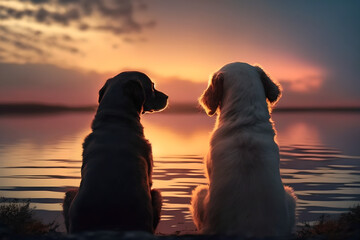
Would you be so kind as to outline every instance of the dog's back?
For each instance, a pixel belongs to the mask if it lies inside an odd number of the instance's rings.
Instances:
[[[70,209],[70,232],[77,232],[87,230],[141,230],[151,232],[153,231],[153,225],[152,220],[153,216],[151,204],[150,187],[151,176],[148,175],[151,168],[151,147],[140,133],[142,129],[134,129],[125,126],[121,130],[117,125],[109,129],[97,129],[87,137],[84,143],[82,174],[82,179],[78,193],[74,200]],[[138,131],[138,135],[133,133]]]
[[[264,135],[260,137],[250,133],[246,133],[246,130],[229,132],[225,138],[213,139],[218,136],[216,131],[222,131],[221,127],[214,132],[211,146],[215,149],[211,149],[206,163],[211,167],[209,178],[209,187],[206,208],[203,232],[210,233],[242,234],[248,237],[258,236],[262,237],[267,236],[283,236],[289,234],[292,228],[291,219],[288,214],[289,210],[285,191],[281,181],[278,164],[279,154],[278,147],[271,137]]]

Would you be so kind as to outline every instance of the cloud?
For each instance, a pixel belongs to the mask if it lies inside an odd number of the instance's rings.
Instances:
[[[42,7],[36,12],[35,16],[36,21],[42,23],[42,22],[49,23],[58,23],[66,26],[67,25],[72,21],[76,21],[80,19],[80,14],[78,10],[76,9],[72,9],[68,10],[63,13],[52,12]]]
[[[22,64],[0,63],[0,102],[34,102],[55,103],[71,105],[93,105],[97,104],[97,95],[99,90],[108,78],[115,76],[119,73],[100,74],[95,72],[86,72],[78,70],[63,68],[47,64]],[[162,77],[145,70],[143,70],[155,83],[157,89],[166,93],[169,97],[170,103],[197,103],[197,99],[206,87],[208,83],[195,83],[189,80],[183,79],[176,77]]]
[[[22,27],[18,27],[14,29],[4,25],[0,25],[0,42],[2,45],[7,47],[7,51],[0,52],[0,55],[4,57],[4,53],[6,52],[9,60],[25,60],[27,61],[36,57],[47,58],[51,57],[50,49],[53,49],[67,52],[73,54],[81,53],[79,49],[75,45],[76,41],[70,36],[66,34],[46,34],[40,31],[29,28]]]
[[[19,60],[20,63],[22,61],[29,62],[33,59],[29,56],[25,56],[24,54],[18,54],[17,52],[9,51],[8,49],[2,48],[0,46],[0,61],[3,61],[11,59]],[[0,42],[4,39],[1,35],[0,37]]]
[[[68,25],[72,21],[77,20],[81,17],[77,9],[71,9],[62,13],[53,12],[49,11],[45,8],[41,7],[37,9],[33,10],[29,9],[18,9],[1,5],[0,6],[0,19],[4,20],[15,19],[19,20],[26,17],[34,19],[37,23],[59,23],[63,25]]]
[[[22,64],[0,63],[0,102],[33,102],[56,103],[74,105],[96,104],[98,91],[100,87],[106,79],[107,76],[93,72],[83,72],[83,71],[67,69],[47,64]]]
[[[117,73],[100,74],[96,72],[86,72],[78,70],[63,68],[47,64],[20,64],[0,63],[0,102],[37,102],[63,104],[76,106],[77,105],[96,105],[98,91],[108,78],[115,76]],[[335,97],[339,94],[333,91],[337,89],[331,91],[327,90],[321,90],[311,94],[301,91],[290,91],[289,88],[293,87],[290,82],[281,82],[284,89],[282,98],[278,104],[279,107],[284,106],[354,106],[360,101],[359,96],[342,96],[340,99]],[[175,103],[188,103],[197,104],[197,100],[207,86],[206,82],[199,83],[177,77],[166,77],[144,70],[139,70],[146,73],[155,83],[157,89],[166,93],[169,97],[170,106]],[[0,53],[7,50],[0,47]]]
[[[136,20],[134,16],[135,11],[142,11],[146,10],[146,4],[139,0],[134,1],[128,0],[123,0],[119,1],[115,0],[43,0],[39,1],[31,0],[16,0],[17,5],[8,5],[0,2],[0,19],[5,20],[21,20],[26,18],[37,23],[50,25],[55,24],[63,26],[69,26],[76,27],[84,31],[90,30],[110,32],[117,35],[125,33],[138,32],[142,31],[144,28],[153,27],[155,24],[154,20],[142,22]]]
[[[308,75],[310,76],[305,76],[300,78],[288,80],[289,79],[281,79],[279,80],[283,88],[292,92],[309,93],[307,94],[312,93],[317,91],[322,87],[324,80],[324,79],[319,76],[315,75]]]
[[[129,34],[136,33],[140,33],[143,29],[153,27],[156,23],[153,21],[146,21],[142,22],[135,19],[135,11],[146,11],[146,5],[140,0],[130,1],[132,0],[58,0],[16,0],[12,1],[0,1],[0,39],[0,43],[4,45],[10,46],[7,54],[1,53],[1,58],[10,61],[18,59],[19,52],[21,52],[23,63],[25,59],[41,59],[46,61],[54,55],[53,51],[61,51],[72,54],[85,54],[76,46],[81,46],[81,41],[85,41],[81,36],[81,32],[93,31],[99,33],[109,33],[115,36],[127,34],[125,37],[129,38]],[[69,34],[78,31],[77,38]],[[53,30],[52,26],[57,26],[56,30]]]

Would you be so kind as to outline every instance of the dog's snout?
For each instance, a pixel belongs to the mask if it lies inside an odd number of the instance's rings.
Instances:
[[[168,98],[168,96],[162,92],[161,91],[157,91],[156,89],[155,94],[155,96],[159,97],[159,98],[167,100]]]
[[[170,98],[165,94],[163,94],[162,99],[163,97],[163,101],[168,102],[168,98]]]

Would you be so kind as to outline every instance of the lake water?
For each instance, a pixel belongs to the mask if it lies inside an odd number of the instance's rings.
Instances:
[[[274,113],[273,117],[277,131],[277,140],[280,146],[281,156],[281,173],[284,184],[292,186],[298,197],[297,216],[299,225],[305,221],[314,221],[322,214],[339,214],[360,203],[360,113],[308,113]],[[36,214],[45,221],[55,220],[62,224],[61,205],[65,190],[78,186],[80,181],[81,156],[83,139],[89,133],[93,113],[66,113],[64,114],[25,116],[0,116],[0,196],[8,198],[29,199],[36,208]],[[207,151],[210,133],[214,125],[215,118],[210,118],[203,114],[174,114],[158,113],[144,115],[142,121],[145,128],[145,134],[152,144],[154,159],[154,187],[161,190],[164,198],[162,216],[157,232],[161,234],[184,233],[193,233],[195,229],[189,211],[190,195],[195,186],[206,183],[202,158]]]

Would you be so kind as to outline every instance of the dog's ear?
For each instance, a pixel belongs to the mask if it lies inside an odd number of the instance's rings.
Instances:
[[[108,80],[104,85],[99,91],[99,95],[98,102],[99,104],[100,102],[101,101],[103,97],[105,92],[108,85]]]
[[[212,78],[210,83],[208,87],[199,99],[200,103],[205,110],[208,115],[211,116],[215,114],[218,108],[221,103],[223,96],[223,91],[224,75],[221,73],[215,73]]]
[[[142,85],[140,81],[138,80],[133,79],[128,81],[124,84],[124,94],[130,98],[134,103],[136,107],[136,109],[140,112],[142,111],[143,105],[145,101],[145,93]]]
[[[273,81],[270,78],[263,70],[263,69],[257,66],[255,67],[259,74],[265,91],[265,95],[267,99],[268,99],[270,103],[274,104],[277,102],[281,95],[281,87]]]

